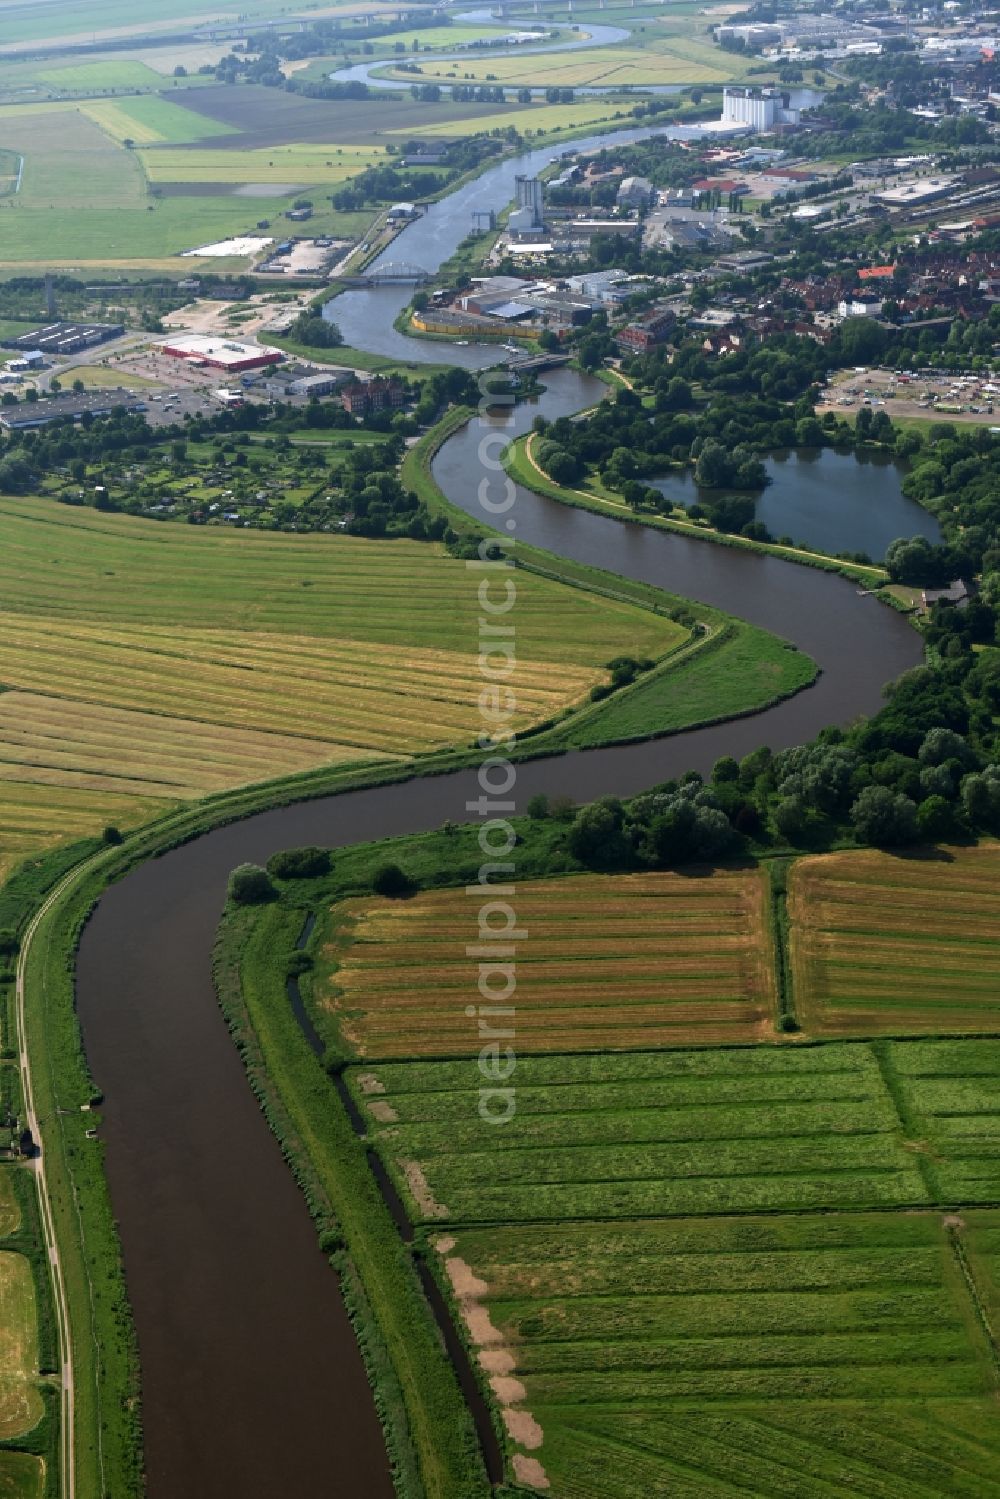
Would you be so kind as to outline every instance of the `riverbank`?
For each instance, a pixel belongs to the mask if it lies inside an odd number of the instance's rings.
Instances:
[[[246,1067],[253,1089],[309,1204],[322,1249],[339,1275],[379,1407],[400,1499],[484,1499],[490,1492],[466,1404],[421,1290],[415,1266],[401,1249],[395,1227],[337,1092],[294,1017],[284,989],[303,919],[302,911],[275,903],[260,912],[230,907],[221,928],[216,953],[215,974],[222,1008]]]

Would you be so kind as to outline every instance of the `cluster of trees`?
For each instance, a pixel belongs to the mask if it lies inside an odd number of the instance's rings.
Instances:
[[[799,147],[800,153],[821,160],[842,153],[845,136],[850,140],[850,151],[859,159],[898,154],[918,142],[933,142],[933,147],[970,145],[989,142],[990,138],[989,126],[971,116],[955,117],[939,121],[923,119],[903,109],[894,109],[881,102],[875,105],[838,102],[834,97],[824,101],[823,115],[830,123],[830,128],[810,133]]]
[[[288,336],[297,343],[312,348],[332,348],[343,345],[343,338],[338,326],[330,320],[325,319],[319,311],[314,309],[306,309],[290,324]]]
[[[974,658],[965,639],[960,651],[935,665],[916,668],[887,689],[888,704],[874,718],[852,730],[825,729],[813,743],[775,753],[761,747],[739,761],[727,756],[717,762],[707,784],[695,771],[628,802],[606,797],[580,810],[568,830],[568,850],[588,868],[654,867],[714,859],[747,850],[775,845],[820,848],[851,834],[861,844],[887,847],[1000,832],[1000,740],[993,717],[1000,702],[1000,657]],[[551,810],[537,802],[530,810],[538,817]],[[995,633],[996,614],[984,607]]]
[[[907,433],[906,451],[912,465],[902,484],[905,493],[936,515],[946,536],[944,544],[933,546],[921,540],[893,542],[885,559],[894,580],[914,584],[938,586],[961,575],[968,578],[980,572],[992,573],[1000,569],[1000,445],[985,427],[959,428],[947,422],[932,424],[924,442]]]
[[[754,500],[712,491],[761,491],[769,481],[760,454],[776,447],[821,446],[830,439],[830,432],[817,421],[807,396],[790,405],[757,395],[723,395],[696,411],[690,381],[674,372],[680,361],[672,365],[660,364],[652,385],[653,409],[651,413],[634,390],[619,390],[612,401],[604,401],[584,423],[562,418],[551,424],[536,418],[535,429],[541,434],[534,451],[538,462],[557,484],[575,485],[589,472],[597,471],[603,483],[620,491],[630,505],[668,511],[672,504],[646,481],[661,476],[674,467],[694,465],[694,478],[704,493],[690,513],[696,518],[705,514],[718,528],[766,539],[766,531],[753,519]],[[758,380],[772,378],[757,371]]]

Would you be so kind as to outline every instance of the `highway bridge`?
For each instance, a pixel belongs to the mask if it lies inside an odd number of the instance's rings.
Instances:
[[[376,285],[421,285],[432,279],[430,271],[418,265],[405,262],[389,262],[378,264],[361,274],[337,276],[337,280],[346,285],[362,287]]]

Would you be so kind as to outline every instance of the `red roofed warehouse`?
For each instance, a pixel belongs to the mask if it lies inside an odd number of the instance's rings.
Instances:
[[[232,373],[255,369],[282,362],[285,357],[280,351],[262,348],[258,345],[237,342],[227,339],[198,336],[182,336],[168,341],[160,346],[161,352],[172,357],[184,359]]]

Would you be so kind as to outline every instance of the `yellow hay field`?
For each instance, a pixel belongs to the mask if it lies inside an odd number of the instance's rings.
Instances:
[[[789,885],[791,956],[797,1014],[805,1030],[821,1035],[994,1032],[1000,1029],[1000,844],[942,850],[929,857],[901,857],[869,850],[805,858],[794,864]]]
[[[766,879],[759,870],[695,874],[589,875],[521,883],[513,903],[525,937],[516,943],[515,994],[495,1002],[515,1006],[516,1028],[519,1050],[547,1051],[752,1041],[772,1038],[775,1003]],[[454,1055],[468,1050],[477,1038],[466,1008],[480,1003],[478,959],[465,952],[477,939],[477,904],[462,890],[427,891],[403,902],[367,897],[342,902],[332,913],[333,936],[325,949],[321,1001],[336,1018],[344,1041],[361,1056]]]

